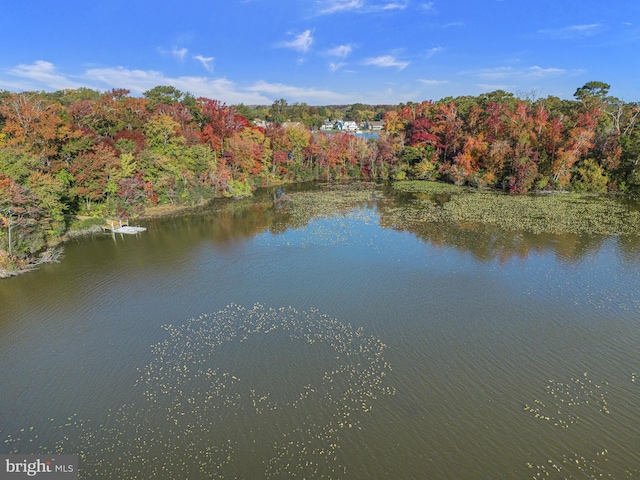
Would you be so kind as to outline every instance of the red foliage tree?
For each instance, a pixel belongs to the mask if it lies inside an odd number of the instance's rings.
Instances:
[[[262,146],[248,138],[244,138],[240,134],[236,133],[227,140],[227,147],[225,150],[224,158],[226,163],[230,167],[234,177],[241,181],[245,181],[251,176],[255,177],[262,173],[263,169],[262,158]]]
[[[91,211],[92,202],[100,202],[104,199],[105,191],[109,178],[109,170],[115,166],[119,161],[116,150],[104,144],[99,144],[90,152],[84,152],[77,156],[72,164],[70,169],[75,181],[77,195],[85,202],[87,211]]]
[[[129,140],[135,144],[135,153],[138,154],[147,147],[147,143],[145,135],[141,132],[137,130],[123,130],[114,135],[114,143],[121,139]]]
[[[227,106],[217,100],[212,100],[200,97],[197,101],[202,110],[202,120],[203,122],[201,135],[204,141],[210,145],[212,149],[223,153],[224,145],[224,139],[231,137],[235,132],[239,132],[250,125],[246,119],[237,113],[235,109]]]
[[[435,147],[438,146],[438,137],[433,131],[433,124],[429,118],[425,117],[419,117],[408,124],[406,131],[406,141],[409,146],[420,146],[431,145]]]
[[[438,105],[438,113],[432,130],[434,131],[438,138],[437,142],[442,162],[451,162],[453,157],[458,153],[463,142],[463,130],[464,122],[458,115],[458,107],[452,102],[445,104]]]

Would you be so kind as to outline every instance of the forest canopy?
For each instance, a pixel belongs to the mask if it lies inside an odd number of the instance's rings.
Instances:
[[[461,185],[498,188],[514,194],[538,190],[609,191],[634,192],[640,187],[640,134],[637,123],[640,106],[609,96],[609,84],[593,81],[577,89],[573,101],[554,97],[524,99],[500,90],[476,96],[449,97],[436,101],[411,102],[394,106],[357,104],[313,107],[280,99],[269,106],[227,105],[217,100],[194,96],[170,86],[156,86],[137,98],[122,88],[103,92],[83,88],[53,92],[0,92],[0,253],[6,257],[24,258],[33,255],[66,230],[65,215],[110,216],[124,218],[142,213],[145,207],[156,204],[197,205],[218,196],[244,196],[259,186],[314,180],[340,181],[355,178],[374,180],[435,179]],[[385,123],[379,135],[369,138],[324,128],[337,120],[352,122],[362,129],[377,121]]]

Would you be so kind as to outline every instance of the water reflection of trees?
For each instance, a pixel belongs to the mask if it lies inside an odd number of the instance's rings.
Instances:
[[[640,262],[640,231],[638,236],[628,236],[620,237],[617,241],[618,250],[621,257],[623,261],[629,261]]]
[[[268,201],[255,201],[255,199],[243,199],[241,200],[219,200],[209,207],[172,217],[159,218],[150,221],[149,235],[157,241],[161,242],[163,247],[172,248],[181,248],[199,242],[209,242],[221,249],[226,248],[253,237],[270,229],[275,220],[276,213]]]
[[[412,233],[418,238],[433,245],[450,247],[470,254],[475,258],[481,261],[497,260],[503,262],[513,258],[526,258],[533,254],[552,252],[556,257],[564,261],[576,261],[597,253],[608,240],[615,241],[620,252],[626,260],[640,261],[640,236],[626,236],[612,239],[601,235],[580,235],[571,233],[561,234],[536,234],[524,231],[511,231],[490,225],[474,222],[462,222],[458,223],[426,221],[421,221],[418,216],[404,215],[405,209],[416,208],[406,204],[399,206],[392,198],[378,202],[378,211],[380,215],[380,223],[383,227]]]
[[[276,235],[291,229],[305,228],[313,218],[341,215],[355,209],[376,209],[381,227],[412,233],[421,240],[436,246],[450,247],[470,254],[479,261],[497,260],[502,262],[515,258],[526,258],[533,254],[551,253],[563,261],[574,262],[597,253],[609,242],[615,242],[619,255],[626,261],[640,261],[640,236],[607,237],[602,235],[556,234],[536,234],[524,231],[508,230],[491,225],[475,222],[449,222],[424,220],[429,216],[415,215],[416,205],[381,193],[370,186],[360,186],[353,189],[336,186],[322,189],[287,192],[287,197],[282,201],[273,195],[273,191],[263,192],[251,199],[219,201],[210,208],[195,215],[160,220],[163,230],[172,224],[175,231],[184,230],[179,235],[163,236],[163,243],[193,242],[195,238],[211,241],[218,249],[232,248],[237,243],[266,232]]]

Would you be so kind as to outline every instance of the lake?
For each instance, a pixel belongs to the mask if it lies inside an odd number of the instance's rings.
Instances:
[[[312,206],[315,192],[286,187],[282,196],[263,190],[252,200],[218,202],[216,207],[180,217],[147,220],[148,231],[138,235],[98,235],[67,243],[62,261],[0,283],[0,454],[54,452],[81,455],[81,478],[237,478],[454,479],[593,478],[636,478],[640,476],[640,248],[637,237],[538,235],[467,225],[430,225],[410,230],[389,220],[389,211],[402,207],[404,199],[373,187],[352,197],[338,189]]]

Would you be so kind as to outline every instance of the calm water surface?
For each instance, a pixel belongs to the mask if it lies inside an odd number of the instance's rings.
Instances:
[[[380,227],[387,204],[366,204],[337,216],[316,219],[293,229],[272,205],[152,221],[141,236],[100,235],[68,244],[62,262],[0,283],[0,452],[30,453],[49,451],[82,454],[83,478],[337,478],[360,479],[415,478],[459,479],[498,478],[640,478],[640,250],[635,239],[542,236],[437,226],[414,232]]]

